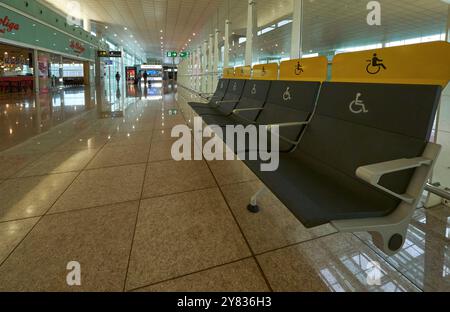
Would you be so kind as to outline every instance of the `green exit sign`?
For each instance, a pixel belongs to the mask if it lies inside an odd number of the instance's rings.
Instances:
[[[181,58],[185,58],[190,56],[190,52],[180,52],[180,56]]]
[[[171,52],[167,52],[167,57],[173,57],[174,58],[178,56],[178,53],[173,51]]]

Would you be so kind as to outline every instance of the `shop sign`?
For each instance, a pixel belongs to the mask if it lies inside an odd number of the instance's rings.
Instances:
[[[120,51],[98,51],[97,53],[99,58],[100,57],[105,57],[118,58],[122,57],[122,52]]]
[[[82,43],[72,40],[70,42],[70,47],[75,53],[80,54],[84,53],[86,49],[85,48]]]
[[[20,25],[10,21],[8,16],[3,17],[5,18],[0,18],[0,33],[10,32],[14,30],[19,30],[20,26]]]

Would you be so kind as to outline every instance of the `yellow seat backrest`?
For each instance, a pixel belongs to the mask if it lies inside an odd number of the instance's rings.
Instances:
[[[240,67],[236,67],[235,70],[235,78],[240,79],[250,79],[251,77],[251,66],[244,66]]]
[[[224,68],[223,71],[223,78],[226,79],[231,79],[235,78],[235,72],[234,68]]]
[[[326,80],[328,75],[328,61],[326,57],[322,56],[318,57],[300,59],[296,59],[285,61],[280,64],[280,80],[297,81],[318,81],[322,82]]]
[[[428,84],[446,86],[450,78],[450,44],[445,41],[425,43],[378,49],[359,52],[347,53],[339,54],[334,57],[332,68],[332,81],[343,82],[363,82],[411,84]]]
[[[277,80],[278,78],[278,64],[276,63],[271,63],[269,64],[260,64],[253,66],[253,79],[258,80]]]

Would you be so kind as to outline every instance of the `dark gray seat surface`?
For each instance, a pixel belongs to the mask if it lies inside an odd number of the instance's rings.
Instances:
[[[336,220],[386,216],[399,206],[400,200],[364,182],[356,176],[357,167],[404,158],[421,157],[430,136],[441,91],[440,86],[379,84],[338,83],[326,82],[322,87],[316,112],[305,131],[298,147],[293,153],[282,153],[280,157],[280,168],[274,172],[261,172],[258,160],[245,162],[306,227],[313,227]],[[414,170],[409,170],[384,176],[380,184],[402,195],[406,190]],[[365,105],[368,112],[355,113],[350,110],[350,104],[356,99],[357,94],[361,94],[359,98]]]
[[[225,104],[218,108],[219,114],[206,115],[202,115],[204,122],[209,125],[215,125],[222,126],[240,124],[246,121],[248,123],[254,122],[260,113],[259,110],[248,111],[240,113],[238,116],[232,114],[234,109],[243,109],[256,108],[256,109],[264,107],[270,87],[271,83],[270,81],[262,81],[250,80],[246,82],[244,90],[239,102],[235,106]]]
[[[226,93],[222,99],[222,101],[227,101],[226,103],[219,103],[219,106],[214,105],[217,100],[213,100],[210,107],[204,105],[199,107],[192,107],[197,114],[201,116],[204,115],[227,115],[231,114],[237,103],[241,99],[242,95],[246,82],[246,80],[241,80],[235,79],[230,81]],[[227,102],[232,101],[231,103]]]
[[[229,79],[220,79],[218,83],[217,88],[214,94],[210,99],[209,103],[192,102],[188,102],[188,106],[189,104],[192,108],[203,107],[208,107],[208,105],[212,105],[213,104],[217,101],[221,101],[224,97],[228,88],[230,81]]]

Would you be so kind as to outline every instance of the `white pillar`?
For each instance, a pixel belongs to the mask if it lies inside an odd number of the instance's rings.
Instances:
[[[249,65],[251,66],[253,62],[253,41],[255,34],[255,30],[257,26],[257,20],[256,22],[257,17],[256,12],[256,2],[253,0],[248,0],[248,7],[247,28],[245,56],[245,65]]]
[[[303,14],[303,0],[294,0],[294,10],[293,15],[292,32],[291,47],[291,51],[290,58],[293,59],[302,58],[302,48]]]
[[[197,53],[197,81],[196,86],[197,84],[196,91],[201,92],[201,88],[202,76],[201,77],[202,71],[202,49],[201,44],[198,48]]]
[[[214,93],[214,89],[217,87],[218,81],[218,68],[220,55],[219,44],[219,37],[220,33],[218,29],[215,29],[214,46],[214,52],[213,71],[213,91]]]
[[[229,28],[231,24],[232,23],[228,20],[226,20],[225,25],[225,34],[224,49],[224,53],[223,68],[225,68],[229,67],[229,52],[230,48],[229,41]]]
[[[202,85],[201,92],[206,93],[208,92],[207,82],[208,82],[207,76],[208,68],[208,46],[208,42],[206,39],[203,44],[203,50],[202,52],[203,56],[202,67],[202,77],[203,77],[202,81]]]
[[[447,42],[450,42],[450,4],[448,7],[447,25],[446,34],[446,38],[445,38]]]
[[[91,23],[89,18],[85,16],[83,19],[83,27],[85,31],[90,32],[91,32]]]
[[[208,67],[208,92],[210,93],[214,92],[213,88],[214,64],[214,52],[215,54],[213,43],[214,45],[214,35],[212,34],[210,34],[209,39],[209,48]]]

